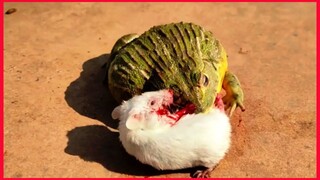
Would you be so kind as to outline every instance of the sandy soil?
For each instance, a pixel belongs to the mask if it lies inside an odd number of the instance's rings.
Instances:
[[[117,121],[111,119],[110,113],[115,104],[102,83],[104,72],[103,65],[115,41],[122,35],[134,32],[141,33],[154,25],[182,21],[193,22],[211,30],[223,44],[229,55],[230,70],[237,74],[245,92],[245,104],[247,111],[242,113],[238,110],[232,118],[232,145],[230,151],[211,175],[213,177],[316,177],[315,149],[316,135],[315,127],[316,113],[315,106],[316,102],[315,17],[315,3],[118,3],[5,3],[4,9],[16,8],[17,12],[4,16],[4,103],[5,107],[4,132],[5,141],[4,164],[4,177],[142,177],[146,176],[161,177],[190,177],[191,170],[170,171],[160,172],[140,163],[125,153],[118,139]]]

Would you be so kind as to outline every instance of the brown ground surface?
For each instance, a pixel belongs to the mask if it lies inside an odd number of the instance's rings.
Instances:
[[[141,164],[125,153],[118,139],[117,121],[111,119],[110,113],[115,104],[102,84],[104,73],[102,66],[115,41],[122,35],[133,32],[142,33],[153,25],[182,21],[193,22],[211,30],[223,44],[229,55],[230,70],[237,74],[245,92],[245,103],[247,111],[242,113],[238,110],[232,120],[233,132],[231,150],[213,173],[212,177],[316,177],[315,143],[316,139],[315,126],[316,113],[315,108],[316,81],[315,36],[315,3],[90,3],[5,3],[4,9],[17,8],[17,12],[4,17],[4,85],[5,125],[4,134],[5,140],[4,177],[141,177],[145,176],[162,177],[189,177],[191,170],[160,172]]]

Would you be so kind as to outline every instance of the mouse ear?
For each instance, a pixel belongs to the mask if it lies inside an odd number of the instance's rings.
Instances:
[[[115,119],[119,119],[120,118],[121,110],[121,106],[117,106],[116,109],[115,107],[111,114],[112,118]]]
[[[132,130],[141,128],[142,126],[143,116],[141,114],[130,111],[129,114],[128,118],[126,122],[126,126],[127,128]]]

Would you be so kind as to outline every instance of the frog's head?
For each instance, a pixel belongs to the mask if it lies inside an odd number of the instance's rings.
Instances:
[[[214,68],[212,64],[206,63],[203,70],[199,72],[193,72],[190,74],[193,85],[189,92],[188,98],[196,107],[196,112],[206,112],[213,107],[214,102],[217,94],[218,87],[221,86],[220,83],[220,76],[218,71]]]
[[[186,76],[190,77],[186,83],[177,84],[177,87],[173,89],[176,95],[180,96],[177,101],[174,102],[177,104],[186,104],[191,103],[195,105],[196,109],[196,113],[205,112],[209,111],[213,106],[218,92],[220,92],[222,86],[222,82],[225,72],[226,68],[224,66],[216,67],[210,62],[204,62],[202,69],[197,69],[193,71],[186,75]],[[179,102],[180,99],[183,102]]]

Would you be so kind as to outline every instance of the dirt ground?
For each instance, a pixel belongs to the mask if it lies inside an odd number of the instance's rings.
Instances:
[[[211,31],[221,41],[228,53],[230,70],[237,74],[242,84],[245,94],[245,113],[238,110],[232,118],[232,143],[230,151],[211,175],[213,177],[316,177],[316,171],[316,54],[315,37],[316,3],[5,3],[4,9],[17,8],[16,12],[4,17],[4,138],[5,143],[4,162],[4,177],[189,177],[193,169],[174,171],[157,171],[150,167],[140,163],[126,153],[118,139],[117,122],[109,116],[115,104],[102,83],[105,71],[101,67],[106,61],[114,42],[122,35],[135,32],[140,34],[154,25],[183,21],[196,23]]]

